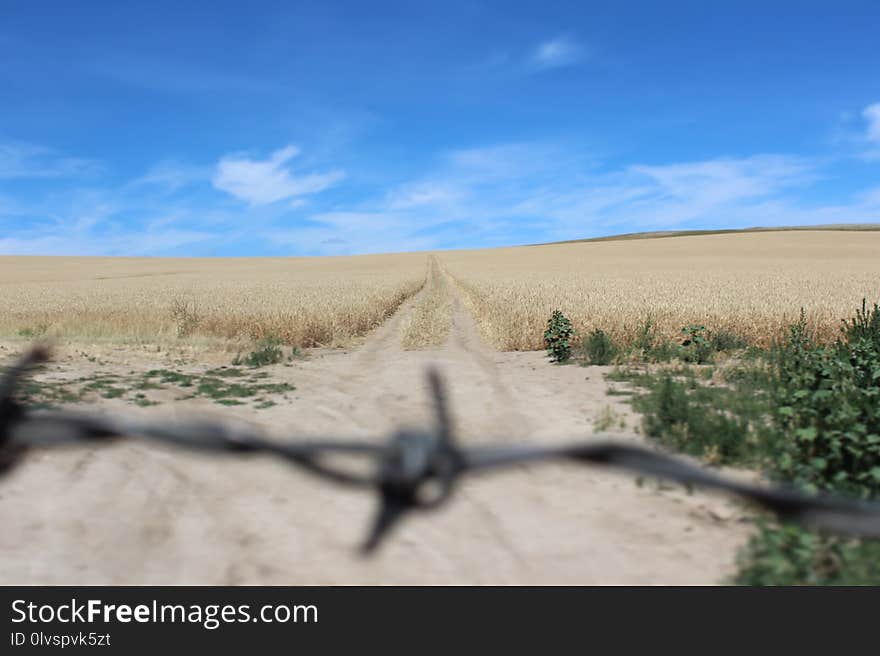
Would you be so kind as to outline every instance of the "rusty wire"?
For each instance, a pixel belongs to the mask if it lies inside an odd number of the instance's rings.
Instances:
[[[398,430],[384,443],[367,443],[343,440],[285,441],[273,439],[251,426],[215,420],[156,421],[61,410],[33,410],[16,401],[16,386],[34,366],[49,359],[49,349],[38,346],[27,353],[0,378],[0,476],[14,468],[30,450],[55,446],[94,445],[131,437],[165,443],[200,452],[275,456],[331,482],[376,491],[380,502],[361,550],[366,553],[374,551],[392,527],[409,511],[435,509],[448,501],[462,476],[520,465],[551,461],[566,461],[605,466],[733,494],[776,514],[781,519],[832,532],[865,537],[880,537],[880,504],[827,495],[809,496],[787,487],[751,484],[737,481],[655,450],[611,440],[596,439],[555,446],[493,444],[464,448],[454,438],[443,381],[435,370],[428,370],[436,423],[428,430]],[[358,473],[327,462],[339,454],[372,460],[373,473]]]

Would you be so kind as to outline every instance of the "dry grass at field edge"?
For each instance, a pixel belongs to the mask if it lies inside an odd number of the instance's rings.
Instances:
[[[63,341],[157,343],[176,343],[182,340],[248,342],[272,336],[299,347],[348,346],[385,321],[405,300],[419,291],[426,282],[426,253],[396,255],[311,258],[196,259],[0,257],[0,336],[29,340],[45,337]]]
[[[681,328],[691,324],[705,325],[710,331],[725,331],[756,345],[767,346],[784,332],[804,307],[809,325],[825,340],[838,336],[842,319],[851,315],[865,297],[870,302],[880,300],[880,232],[794,231],[739,233],[625,241],[586,242],[477,251],[446,252],[441,255],[441,263],[463,295],[486,340],[500,350],[541,350],[547,319],[556,308],[566,313],[581,336],[598,327],[626,346],[641,338],[647,320],[657,340],[681,340]]]

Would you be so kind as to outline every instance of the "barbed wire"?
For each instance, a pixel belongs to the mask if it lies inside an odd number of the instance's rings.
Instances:
[[[392,528],[410,511],[436,509],[450,500],[456,485],[464,476],[521,465],[552,461],[566,461],[610,467],[736,495],[776,514],[779,518],[823,530],[855,536],[880,538],[880,504],[827,495],[808,496],[789,487],[760,485],[737,481],[655,450],[608,439],[598,439],[555,446],[510,445],[500,444],[461,447],[455,439],[443,380],[433,368],[428,373],[436,423],[429,430],[399,429],[384,443],[368,443],[344,440],[280,441],[244,423],[212,420],[181,420],[149,421],[137,418],[60,410],[31,410],[15,398],[19,383],[36,365],[49,359],[49,348],[39,345],[28,352],[0,378],[0,476],[7,473],[33,449],[107,443],[125,438],[140,438],[196,451],[220,454],[261,454],[279,458],[331,482],[371,490],[378,494],[379,504],[361,549],[365,554],[374,551]],[[367,459],[374,469],[367,474],[327,462],[333,457],[341,455]]]

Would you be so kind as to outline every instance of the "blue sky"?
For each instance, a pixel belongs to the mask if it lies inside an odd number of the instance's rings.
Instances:
[[[56,2],[0,0],[0,254],[161,255],[315,255],[512,245],[646,230],[880,222],[880,3],[870,2],[516,2]]]

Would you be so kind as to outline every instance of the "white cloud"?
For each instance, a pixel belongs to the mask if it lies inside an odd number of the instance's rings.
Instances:
[[[567,36],[561,36],[542,43],[532,52],[531,63],[541,69],[555,68],[574,64],[584,56],[584,49],[578,42]]]
[[[493,246],[551,241],[646,230],[880,222],[880,188],[874,186],[832,204],[800,192],[833,169],[823,169],[830,162],[775,154],[642,164],[603,165],[585,146],[555,142],[514,142],[482,145],[439,153],[436,168],[416,171],[388,188],[384,186],[358,198],[309,196],[332,184],[334,173],[294,174],[289,164],[299,152],[291,145],[257,161],[242,155],[228,155],[215,167],[204,169],[166,162],[153,168],[141,178],[115,188],[72,188],[63,194],[13,190],[14,184],[0,196],[0,253],[46,253],[128,255],[215,254],[243,249],[268,254],[347,254],[401,250]],[[214,193],[206,195],[191,182],[212,180],[215,186],[251,204],[243,208]],[[25,158],[31,165],[35,156],[55,161],[39,149]],[[862,125],[860,146],[868,143]],[[241,229],[243,215],[248,229]]]
[[[293,175],[285,165],[299,153],[299,148],[290,145],[272,153],[268,160],[255,160],[242,156],[229,155],[219,161],[212,181],[215,187],[254,205],[270,204],[282,200],[319,192],[333,185],[344,177],[344,173],[340,171],[333,171],[325,173],[313,173],[300,176]]]

